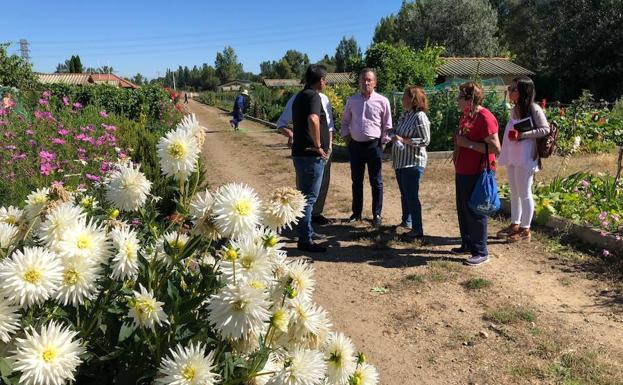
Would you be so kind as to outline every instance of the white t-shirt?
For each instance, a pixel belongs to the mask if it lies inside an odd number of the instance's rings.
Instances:
[[[286,126],[292,122],[292,108],[293,102],[297,94],[296,92],[287,102],[285,107],[276,124],[278,128]],[[330,132],[332,132],[335,130],[332,109],[330,102],[327,96],[319,91],[319,96],[320,96],[322,105],[326,115],[328,127]]]

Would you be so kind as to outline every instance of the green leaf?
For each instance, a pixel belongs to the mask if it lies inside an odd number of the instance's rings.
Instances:
[[[381,294],[385,294],[390,292],[390,289],[389,289],[385,287],[381,286],[379,287],[375,287],[371,289],[371,292]]]
[[[0,357],[0,374],[3,378],[4,379],[10,375],[12,371],[12,368],[7,359],[3,357]]]
[[[179,298],[179,291],[178,289],[173,282],[169,279],[167,282],[167,293],[170,298],[175,302],[177,302]]]
[[[125,323],[121,326],[119,333],[118,340],[118,342],[122,342],[132,335],[136,328],[134,324],[129,325]]]

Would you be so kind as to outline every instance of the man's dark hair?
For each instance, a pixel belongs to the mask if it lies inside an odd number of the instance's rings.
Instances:
[[[363,77],[366,73],[372,73],[376,80],[376,72],[373,68],[367,67],[366,67],[362,69],[359,74],[359,78]]]
[[[327,73],[327,69],[324,65],[314,64],[310,64],[307,68],[305,75],[305,83],[310,86],[315,84],[321,80],[321,79],[326,77]]]

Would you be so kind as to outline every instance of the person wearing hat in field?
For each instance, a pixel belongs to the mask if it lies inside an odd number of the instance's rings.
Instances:
[[[236,130],[240,129],[239,128],[239,124],[244,118],[244,113],[248,104],[246,100],[249,96],[248,90],[244,89],[235,99],[234,105],[232,113],[233,117],[230,121],[231,126]]]

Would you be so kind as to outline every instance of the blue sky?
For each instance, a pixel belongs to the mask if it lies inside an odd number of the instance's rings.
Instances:
[[[333,55],[342,36],[354,36],[364,52],[371,41],[375,26],[382,16],[397,12],[403,0],[289,1],[157,1],[81,1],[4,1],[0,15],[0,42],[10,41],[15,42],[23,38],[28,40],[34,70],[40,72],[53,72],[59,62],[63,62],[73,54],[79,54],[83,65],[94,67],[109,65],[121,76],[132,76],[138,72],[150,78],[163,74],[167,68],[207,64],[214,65],[215,54],[229,44],[234,48],[245,71],[259,73],[259,62],[280,59],[288,49],[295,49],[308,54],[312,62],[319,60],[326,54]],[[14,42],[9,49],[10,54],[17,52],[19,45]]]

